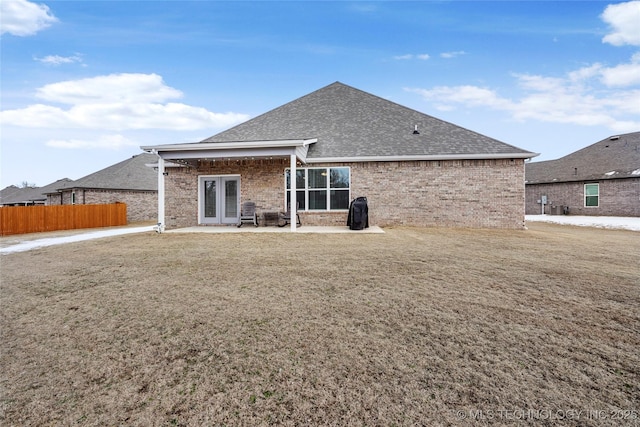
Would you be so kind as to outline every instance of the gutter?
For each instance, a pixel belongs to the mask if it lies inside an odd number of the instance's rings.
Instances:
[[[414,161],[434,161],[457,160],[485,160],[508,159],[529,159],[540,155],[540,153],[497,153],[495,154],[456,154],[434,155],[417,155],[395,156],[370,156],[338,157],[327,157],[307,158],[307,163],[329,163],[352,162],[375,162]]]

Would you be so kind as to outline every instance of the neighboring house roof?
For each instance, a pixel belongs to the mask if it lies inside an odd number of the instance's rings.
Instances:
[[[561,158],[554,160],[529,163],[525,166],[527,184],[598,180],[640,177],[640,132],[612,136]]]
[[[0,205],[31,204],[38,202],[46,202],[46,195],[62,185],[66,185],[72,181],[68,178],[64,178],[42,187],[34,187],[20,188],[13,186],[5,188],[0,194]]]
[[[118,190],[157,191],[157,172],[151,167],[147,166],[147,164],[157,163],[157,156],[149,153],[142,153],[123,161],[96,172],[74,181],[68,183],[55,189],[59,191],[75,189],[95,189]]]
[[[3,188],[5,189],[0,190],[0,205],[3,204],[3,201],[8,200],[15,194],[18,194],[22,189],[14,185],[10,185],[10,186]]]
[[[318,140],[308,145],[307,162],[389,160],[520,158],[529,158],[538,155],[452,124],[341,83],[336,82],[202,141],[200,143],[226,143],[256,141],[301,140]],[[149,150],[155,147],[142,147]]]

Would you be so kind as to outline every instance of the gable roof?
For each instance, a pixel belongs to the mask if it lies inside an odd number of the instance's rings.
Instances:
[[[277,140],[318,139],[316,143],[309,145],[306,161],[311,162],[386,160],[452,159],[497,158],[529,158],[538,155],[433,117],[341,83],[336,82],[204,140],[200,143],[222,143]],[[413,134],[416,125],[419,134]]]
[[[598,180],[640,177],[640,132],[635,132],[622,135],[617,135],[606,138],[596,143],[556,160],[528,163],[525,168],[525,179],[527,184]]]
[[[0,194],[0,205],[21,204],[32,204],[36,202],[40,202],[44,203],[46,200],[46,194],[51,193],[61,186],[66,185],[73,181],[67,178],[63,178],[47,185],[43,187],[36,187],[20,188],[13,186],[8,187],[2,190]]]
[[[157,156],[149,153],[142,153],[128,159],[56,188],[58,190],[81,189],[79,188],[92,189],[127,190],[150,191],[157,191],[157,172],[151,167],[147,166],[147,164],[157,163]]]

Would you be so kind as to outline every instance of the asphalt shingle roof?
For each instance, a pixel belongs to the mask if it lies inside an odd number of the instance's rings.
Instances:
[[[157,171],[145,165],[157,163],[157,155],[149,153],[142,153],[123,161],[59,187],[55,190],[60,190],[76,188],[123,190],[157,191]]]
[[[207,143],[218,142],[299,139],[318,138],[317,142],[309,147],[307,159],[340,158],[368,158],[372,157],[460,155],[533,154],[527,151],[499,141],[349,86],[336,82],[202,141]],[[417,124],[419,134],[412,133]]]
[[[2,190],[0,194],[0,204],[17,204],[32,203],[38,201],[42,202],[46,201],[46,194],[53,192],[58,188],[73,182],[73,181],[67,178],[63,178],[43,187],[24,188],[20,188],[13,186],[8,187]]]
[[[528,163],[525,168],[527,184],[598,180],[640,177],[640,131],[621,135],[612,136],[561,158],[554,160]]]

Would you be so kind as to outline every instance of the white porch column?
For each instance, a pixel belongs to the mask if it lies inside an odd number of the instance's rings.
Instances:
[[[165,165],[164,159],[158,154],[158,230],[159,234],[163,232],[165,228]]]
[[[296,222],[297,216],[297,187],[296,189],[297,173],[296,168],[297,158],[296,154],[291,154],[290,157],[290,216],[290,223],[291,231],[295,233],[297,224]]]

